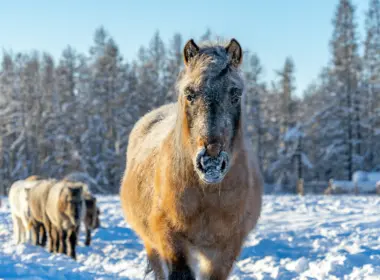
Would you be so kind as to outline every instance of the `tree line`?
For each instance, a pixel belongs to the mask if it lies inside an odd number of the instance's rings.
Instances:
[[[81,172],[96,182],[104,192],[117,192],[125,165],[125,156],[129,133],[137,120],[147,112],[159,106],[177,100],[174,84],[183,64],[182,56],[183,40],[181,34],[175,34],[169,42],[164,42],[158,30],[153,36],[148,46],[141,47],[136,58],[130,61],[124,59],[116,42],[104,27],[100,27],[95,32],[92,45],[87,54],[80,53],[70,46],[66,47],[58,62],[48,53],[35,51],[24,53],[3,52],[0,71],[0,192],[4,193],[13,181],[24,178],[32,174],[61,178],[73,172]],[[297,179],[302,178],[306,181],[326,181],[333,177],[339,179],[351,179],[354,170],[380,170],[380,0],[370,0],[365,19],[364,41],[360,43],[354,7],[350,0],[340,0],[333,16],[333,30],[329,44],[331,52],[331,61],[321,71],[317,80],[309,85],[301,98],[294,95],[296,84],[296,64],[289,55],[276,71],[278,77],[272,81],[265,81],[262,77],[263,67],[257,54],[246,50],[243,68],[247,83],[247,100],[244,107],[249,117],[248,127],[266,183],[278,186],[277,190],[294,192]],[[217,36],[208,29],[198,40],[212,40]],[[359,52],[360,45],[364,51]]]

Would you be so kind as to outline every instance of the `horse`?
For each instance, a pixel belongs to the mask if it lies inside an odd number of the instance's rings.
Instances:
[[[246,237],[255,226],[261,214],[263,179],[250,141],[246,131],[244,106],[245,94],[245,83],[241,68],[243,56],[242,48],[235,38],[226,43],[204,43],[197,45],[192,38],[185,45],[183,51],[184,67],[179,74],[175,85],[178,96],[177,102],[161,106],[146,114],[136,122],[130,134],[126,158],[126,167],[120,187],[120,198],[124,216],[127,222],[143,241],[149,264],[157,279],[207,279],[220,280],[227,279],[240,252]]]
[[[66,254],[76,260],[76,248],[80,225],[84,218],[86,211],[85,201],[83,195],[84,184],[80,182],[62,180],[59,181],[51,187],[46,201],[45,212],[46,218],[44,224],[49,237],[49,252],[62,253]]]
[[[29,241],[30,237],[30,229],[29,225],[31,218],[30,214],[29,201],[29,193],[30,189],[34,187],[38,183],[26,180],[18,180],[12,184],[9,193],[9,201],[11,212],[13,224],[13,234],[16,244],[23,243]]]

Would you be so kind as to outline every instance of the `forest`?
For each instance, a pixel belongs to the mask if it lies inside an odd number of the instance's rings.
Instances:
[[[154,33],[149,45],[140,47],[137,57],[129,61],[125,60],[115,40],[102,25],[94,31],[92,46],[87,53],[79,53],[74,46],[67,46],[58,60],[48,53],[35,50],[25,53],[15,53],[11,50],[3,50],[0,71],[0,194],[5,194],[13,181],[37,174],[48,177],[62,178],[68,174],[79,173],[97,183],[97,193],[117,193],[124,170],[129,133],[137,120],[147,112],[166,103],[176,101],[175,82],[178,74],[183,66],[182,49],[188,39],[174,33],[169,43],[163,41],[158,30]],[[265,81],[262,74],[265,67],[260,61],[260,55],[251,50],[245,49],[243,70],[246,78],[246,102],[243,106],[249,117],[248,128],[266,184],[279,192],[295,192],[296,180],[302,178],[306,184],[314,182],[326,183],[330,179],[350,180],[355,170],[380,171],[380,0],[369,0],[369,7],[366,13],[364,34],[360,34],[356,20],[356,10],[350,0],[341,0],[332,19],[333,30],[328,45],[330,49],[330,60],[300,96],[295,95],[297,80],[297,62],[292,60],[291,55],[278,63],[278,69],[266,69],[277,73],[276,80]],[[209,29],[195,41],[213,40],[220,37]]]

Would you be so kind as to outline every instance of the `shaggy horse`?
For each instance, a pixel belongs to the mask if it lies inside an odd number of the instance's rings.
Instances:
[[[242,50],[237,40],[233,39],[226,45],[218,44],[198,45],[192,40],[188,41],[184,48],[184,57],[185,69],[180,73],[176,86],[179,98],[176,103],[163,106],[147,114],[136,123],[130,135],[127,153],[127,163],[121,186],[121,202],[126,220],[143,240],[149,261],[157,279],[226,279],[240,253],[243,242],[250,231],[255,227],[261,211],[262,177],[253,155],[250,140],[246,137],[245,114],[243,109],[245,85],[241,71]]]
[[[74,182],[65,180],[61,180],[52,186],[49,192],[46,203],[45,211],[47,218],[44,224],[49,237],[49,251],[63,253],[75,259],[76,259],[76,253],[77,237],[80,225],[85,213],[85,202],[83,196],[83,183],[79,182]]]
[[[17,244],[19,243],[28,241],[30,238],[29,230],[30,230],[29,224],[31,219],[30,214],[30,210],[28,202],[29,193],[30,189],[34,187],[38,183],[25,180],[20,180],[13,183],[10,189],[9,194],[9,200],[12,218],[14,231],[14,239]]]
[[[91,242],[91,231],[96,229],[100,227],[100,210],[97,205],[97,201],[95,196],[90,190],[96,188],[95,184],[86,176],[79,172],[75,172],[65,176],[64,180],[79,182],[83,182],[83,196],[85,203],[85,210],[84,215],[82,220],[84,225],[85,233],[86,237],[85,238],[85,246],[89,246]],[[79,232],[77,234],[79,237]]]
[[[29,207],[30,211],[30,226],[32,229],[32,241],[34,245],[38,245],[44,247],[47,241],[47,234],[48,236],[46,225],[49,222],[46,213],[46,206],[49,193],[53,185],[57,183],[58,181],[54,179],[40,180],[35,181],[32,179],[29,181],[38,183],[29,191],[28,202]],[[51,247],[48,248],[51,249]]]
[[[85,238],[85,246],[89,246],[91,242],[91,231],[96,229],[100,227],[100,221],[99,217],[100,215],[100,211],[98,207],[97,206],[97,201],[95,196],[88,191],[85,191],[84,194],[85,208],[86,208],[84,217],[83,218],[83,225],[84,223],[86,237]]]

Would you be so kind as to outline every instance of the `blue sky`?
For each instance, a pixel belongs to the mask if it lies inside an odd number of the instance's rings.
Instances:
[[[102,24],[117,42],[124,57],[129,61],[135,57],[140,46],[147,45],[155,31],[159,30],[164,41],[168,42],[176,31],[181,33],[185,41],[191,37],[198,38],[209,28],[215,33],[226,38],[235,37],[243,46],[258,54],[264,67],[264,79],[269,80],[275,78],[274,70],[282,67],[286,56],[291,56],[295,62],[296,70],[297,94],[301,94],[310,82],[316,78],[321,68],[330,61],[330,56],[328,43],[332,32],[332,19],[338,0],[255,0],[239,1],[235,0],[147,1],[93,1],[88,0],[44,1],[40,0],[28,1],[17,0],[13,1],[2,1],[0,11],[0,46],[6,50],[27,51],[34,49],[48,51],[58,59],[63,49],[68,43],[81,52],[87,52],[92,42],[94,30]],[[369,0],[353,0],[357,10],[356,17],[360,32],[360,40],[364,40],[364,14],[367,8]]]

